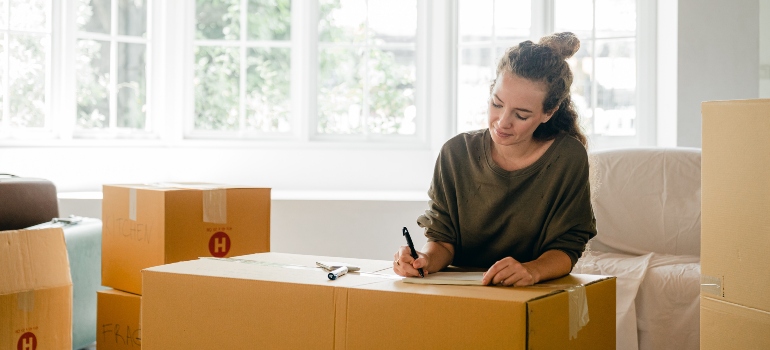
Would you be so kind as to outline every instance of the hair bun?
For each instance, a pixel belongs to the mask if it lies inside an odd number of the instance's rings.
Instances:
[[[539,41],[540,45],[548,46],[555,51],[555,53],[565,60],[573,56],[580,48],[580,41],[572,32],[561,32],[542,37]]]

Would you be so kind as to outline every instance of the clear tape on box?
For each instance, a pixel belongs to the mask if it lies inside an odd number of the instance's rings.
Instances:
[[[203,222],[223,224],[227,223],[227,190],[219,185],[211,184],[191,184],[169,183],[152,183],[145,185],[152,188],[175,188],[201,190],[202,196]],[[136,222],[136,208],[137,204],[136,197],[136,188],[129,188],[129,219]]]

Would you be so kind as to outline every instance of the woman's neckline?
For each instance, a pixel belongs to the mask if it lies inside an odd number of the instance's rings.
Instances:
[[[484,151],[487,164],[494,172],[502,176],[510,177],[514,176],[527,175],[538,170],[550,158],[556,147],[564,138],[566,134],[562,132],[557,135],[544,153],[535,161],[531,164],[519,169],[509,171],[497,164],[492,157],[491,142],[492,142],[488,127],[484,132],[483,137]]]

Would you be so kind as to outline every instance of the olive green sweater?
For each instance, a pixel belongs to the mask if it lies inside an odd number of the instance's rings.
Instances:
[[[556,249],[566,253],[574,265],[582,253],[588,240],[596,235],[596,227],[590,200],[589,169],[586,149],[575,137],[559,134],[544,155],[533,164],[520,170],[506,171],[494,162],[491,155],[491,139],[487,129],[460,134],[446,142],[438,156],[429,193],[429,208],[417,221],[430,241],[448,242],[454,245],[455,253],[452,265],[458,266],[487,268],[502,258],[510,256],[520,262],[533,261],[546,251]]]

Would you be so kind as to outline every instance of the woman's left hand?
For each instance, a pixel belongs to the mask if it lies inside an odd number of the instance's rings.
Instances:
[[[521,263],[511,257],[506,257],[496,262],[484,275],[482,282],[485,285],[523,286],[533,285],[539,281],[539,276],[537,276],[537,272],[526,264]]]

